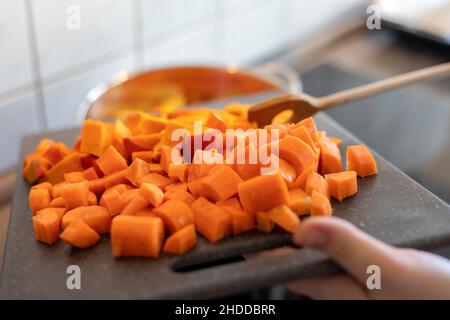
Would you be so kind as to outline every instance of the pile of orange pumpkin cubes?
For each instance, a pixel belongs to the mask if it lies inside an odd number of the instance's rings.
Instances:
[[[143,113],[134,113],[112,123],[86,119],[73,147],[44,138],[32,153],[26,156],[23,166],[23,176],[31,185],[29,201],[36,240],[53,246],[60,239],[72,246],[83,249],[95,245],[103,235],[110,236],[113,256],[157,257],[162,253],[181,254],[194,248],[199,235],[212,243],[256,229],[262,232],[270,232],[275,228],[294,233],[303,216],[328,216],[332,214],[331,197],[340,201],[357,193],[357,176],[363,177],[377,173],[377,165],[369,149],[363,145],[348,146],[346,150],[346,171],[344,171],[339,139],[327,136],[324,131],[318,131],[314,120],[310,118],[291,124],[276,123],[264,128],[258,128],[247,120],[248,105],[232,104],[222,110],[198,109],[179,110],[159,116]],[[250,161],[251,154],[263,150],[277,150],[268,157],[278,165],[274,169],[262,174],[269,165],[257,156],[255,161]],[[247,132],[264,133],[270,140],[251,139]],[[173,140],[174,134],[181,130],[186,133]],[[194,122],[200,123],[200,134],[195,126]],[[214,138],[205,139],[206,135],[212,132]],[[223,145],[212,143],[221,140]],[[231,135],[232,129],[239,133]]]

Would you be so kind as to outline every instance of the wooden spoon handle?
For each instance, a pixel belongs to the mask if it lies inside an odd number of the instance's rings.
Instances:
[[[349,102],[387,91],[426,79],[442,75],[450,75],[450,62],[418,70],[383,80],[378,81],[365,85],[337,93],[322,97],[318,97],[317,106],[322,109],[326,109],[337,105]]]

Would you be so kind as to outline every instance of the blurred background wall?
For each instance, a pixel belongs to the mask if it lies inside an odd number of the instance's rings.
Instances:
[[[342,13],[364,2],[363,0],[318,0],[312,1],[298,0],[121,0],[2,0],[0,14],[0,96],[0,170],[13,166],[17,160],[22,135],[46,129],[50,130],[74,126],[76,110],[89,89],[122,70],[133,71],[173,64],[209,64],[246,66],[253,65],[308,37],[311,33],[338,19]]]

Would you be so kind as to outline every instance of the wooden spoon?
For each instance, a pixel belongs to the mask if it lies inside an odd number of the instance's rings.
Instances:
[[[321,97],[315,97],[305,93],[291,94],[287,94],[275,97],[256,104],[251,107],[248,112],[248,117],[249,121],[256,122],[261,127],[272,123],[273,118],[281,112],[287,110],[292,110],[292,115],[288,122],[296,122],[313,115],[318,112],[324,110],[346,103],[384,92],[416,82],[438,76],[450,75],[450,62],[411,72],[344,91]]]

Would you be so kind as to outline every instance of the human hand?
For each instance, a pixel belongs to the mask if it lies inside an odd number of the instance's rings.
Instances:
[[[316,299],[450,299],[450,261],[433,254],[416,250],[396,248],[388,245],[363,232],[344,220],[337,218],[314,217],[304,221],[294,235],[293,240],[295,244],[315,248],[325,253],[349,273],[343,274],[317,277],[304,279],[289,283],[287,287],[297,293]],[[369,265],[377,265],[380,269],[381,289],[368,289],[366,282],[370,275],[366,272]]]

